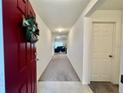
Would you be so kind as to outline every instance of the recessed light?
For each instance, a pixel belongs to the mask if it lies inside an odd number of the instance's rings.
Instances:
[[[62,28],[59,28],[54,30],[57,32],[61,32],[60,33],[66,30]]]
[[[56,39],[60,39],[61,37],[60,36],[56,36]]]
[[[58,32],[62,32],[62,29],[58,29]]]

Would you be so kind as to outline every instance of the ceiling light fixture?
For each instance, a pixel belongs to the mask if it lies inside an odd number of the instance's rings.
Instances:
[[[62,29],[58,29],[58,32],[62,32],[63,30]]]
[[[62,28],[59,28],[54,30],[57,32],[61,32],[60,33],[66,30]]]

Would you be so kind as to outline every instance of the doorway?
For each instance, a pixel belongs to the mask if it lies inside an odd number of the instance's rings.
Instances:
[[[67,48],[65,42],[61,41],[56,41],[55,39],[54,44],[54,52],[55,54],[60,53],[65,53],[66,55],[67,51]]]
[[[119,81],[119,78],[114,79],[115,75],[116,76],[114,71],[117,71],[119,68],[120,67],[116,68],[114,67],[115,63],[115,58],[116,56],[114,55],[115,51],[115,34],[116,30],[115,32],[116,23],[114,22],[93,22],[93,27],[92,25],[93,29],[92,36],[92,41],[91,58],[92,62],[91,63],[91,79],[90,88],[96,93],[110,93],[110,92],[114,93],[118,93],[118,88],[119,88],[118,84],[115,84],[116,81]]]
[[[53,44],[54,54],[67,54],[67,36],[65,35],[59,35],[55,36],[55,37],[53,41]]]
[[[91,81],[98,81],[113,82],[113,75],[114,77],[113,73],[114,73],[113,71],[114,67],[113,69],[114,61],[113,63],[114,58],[113,54],[114,48],[113,50],[114,46],[113,48],[114,37],[115,23],[109,22],[93,22],[93,26],[92,43],[93,41],[92,45],[91,60],[92,58],[91,69]]]

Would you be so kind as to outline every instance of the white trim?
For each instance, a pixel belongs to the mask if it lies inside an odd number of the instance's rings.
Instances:
[[[83,43],[82,46],[83,46],[82,49],[83,47],[82,52],[83,54],[82,55],[83,59],[82,57],[82,64],[83,64],[81,69],[83,70],[79,71],[80,72],[82,73],[80,74],[81,73],[78,74],[81,80],[81,83],[84,84],[89,84],[90,82],[90,75],[89,77],[90,73],[89,75],[90,71],[89,70],[90,68],[88,64],[90,62],[89,60],[89,55],[88,57],[89,53],[88,55],[89,51],[88,48],[91,49],[88,47],[86,47],[90,44],[88,43],[84,44],[84,42],[87,42],[86,38],[90,37],[90,33],[89,35],[87,33],[88,33],[92,30],[89,30],[92,28],[88,27],[90,28],[84,27],[87,25],[84,25],[89,23],[90,25],[88,26],[91,26],[90,22],[91,23],[93,23],[89,21],[91,21],[90,17],[87,16],[93,15],[92,14],[96,9],[97,6],[98,8],[98,3],[101,3],[102,0],[91,0],[84,10],[83,11],[81,15],[77,20],[73,26],[70,32],[68,33],[71,34],[73,29],[74,28],[78,28],[77,25],[82,24],[82,27],[79,28],[81,32],[82,31],[86,31],[82,33],[82,40],[83,38],[82,43]],[[69,58],[69,50],[67,50],[68,53],[67,54]],[[76,68],[74,67],[76,71],[77,72]],[[90,41],[91,40],[87,41],[90,42]],[[86,34],[87,34],[88,35],[84,35]],[[89,62],[87,62],[88,60]]]
[[[4,72],[5,74],[4,69],[4,53],[3,40],[3,30],[2,17],[2,0],[0,0],[0,93],[5,93],[5,81]]]
[[[90,84],[90,74],[91,70],[90,72],[91,68],[90,70],[91,66],[90,68],[91,55],[90,57],[91,53],[90,55],[91,50],[91,46],[92,46],[91,42],[91,38],[92,24],[92,19],[88,17],[84,17],[83,22],[83,65],[82,72],[83,70],[82,75],[82,84],[87,84],[85,85]]]
[[[112,55],[115,55],[115,53],[116,51],[115,51],[116,45],[115,44],[116,42],[115,41],[116,41],[116,21],[100,21],[100,20],[99,21],[94,21],[92,22],[93,25],[94,23],[104,23],[104,24],[109,24],[109,23],[113,24],[114,27],[113,27],[113,31],[112,31]],[[114,78],[116,76],[114,75],[114,70],[113,69],[114,67],[113,67],[114,60],[115,58],[113,58],[111,63],[112,63],[112,65],[111,66],[112,68],[111,69],[112,70],[112,74],[111,74],[112,76],[111,76],[111,80],[110,80],[112,83],[115,83]],[[93,34],[93,31],[92,31]],[[92,37],[93,38],[93,36]],[[93,43],[92,41],[91,41]],[[91,59],[91,60],[93,60]],[[92,61],[91,62],[92,63]],[[93,39],[92,39],[93,40]]]
[[[113,50],[113,55],[114,55],[113,59],[114,57],[113,61],[114,63],[113,68],[116,68],[120,66],[118,66],[120,63],[120,57],[121,45],[121,41],[122,27],[121,22],[122,24],[121,19],[121,15],[122,15],[120,10],[98,10],[92,15],[92,19],[93,21],[91,22],[108,22],[106,23],[110,22],[115,24],[114,38],[113,47],[115,50]],[[119,75],[119,68],[117,72],[116,69],[113,74],[113,83],[115,84],[119,84],[119,77],[118,73]],[[118,77],[116,76],[118,75]]]
[[[99,0],[91,0],[87,6],[84,10],[83,12],[83,16],[87,16],[93,9],[94,5],[95,7],[98,1]]]

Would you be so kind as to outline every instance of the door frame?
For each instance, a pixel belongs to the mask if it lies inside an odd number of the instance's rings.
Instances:
[[[120,61],[121,57],[120,59],[121,51],[121,44],[122,34],[121,36],[122,32],[122,21],[121,21],[122,19],[121,14],[122,16],[121,11],[119,11],[113,10],[115,11],[107,10],[108,11],[104,10],[97,10],[99,11],[95,11],[97,12],[93,14],[91,18],[92,18],[92,24],[95,22],[110,23],[114,23],[115,25],[114,27],[115,29],[113,33],[114,38],[113,43],[113,50],[114,48],[113,53],[113,57],[114,55],[113,60],[113,68],[117,68],[118,67],[117,71],[116,69],[113,69],[113,77],[112,82],[115,84],[119,84],[119,78],[120,72],[119,74],[120,70]],[[92,44],[92,39],[91,41]],[[92,36],[90,37],[92,38]],[[116,56],[118,57],[115,57]]]
[[[111,82],[114,83],[114,78],[112,77],[116,76],[114,74],[114,69],[113,71],[115,60],[114,56],[115,54],[115,42],[116,38],[115,40],[116,35],[115,37],[116,32],[115,34],[116,28],[116,22],[112,21],[93,21],[92,24],[92,28],[95,22],[96,23],[102,23],[109,24],[109,23],[113,24],[113,28],[114,26],[112,33],[112,53],[113,57],[111,61],[113,62],[111,62],[112,64],[111,65],[112,69],[112,73],[111,76],[112,74],[111,78]],[[93,45],[93,35],[94,31],[92,29],[92,32],[91,39],[92,37],[91,41]],[[92,50],[90,51],[92,52]],[[92,58],[92,56],[90,57]],[[91,53],[91,54],[92,54],[93,53]],[[93,59],[91,59],[91,60],[92,60]],[[91,69],[91,71],[92,71],[92,70]]]
[[[5,93],[5,77],[4,64],[4,53],[3,40],[3,26],[2,19],[3,21],[2,14],[2,0],[0,0],[0,52],[1,50],[0,57],[0,93]]]

